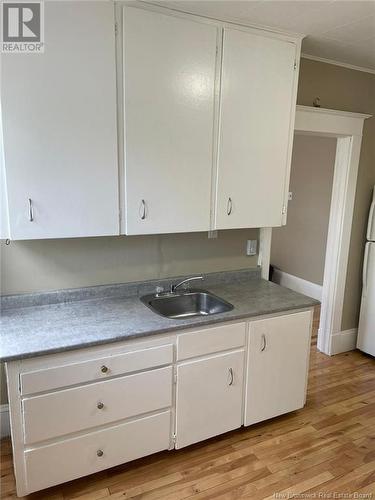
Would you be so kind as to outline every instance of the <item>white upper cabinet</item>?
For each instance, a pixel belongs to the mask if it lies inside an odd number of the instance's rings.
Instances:
[[[1,100],[4,165],[0,165],[1,195],[0,234],[15,240],[71,237],[189,232],[238,228],[279,226],[286,223],[286,208],[293,134],[300,41],[295,37],[227,24],[171,11],[162,7],[97,1],[57,1],[45,1],[45,51],[41,54],[2,54]],[[115,7],[118,33],[115,38]]]
[[[119,220],[116,111],[115,44],[114,35],[114,9],[110,2],[57,2],[45,2],[45,50],[43,54],[2,54],[1,91],[6,184],[10,231],[8,235],[13,239],[54,238],[119,234]]]
[[[297,72],[295,68],[298,46],[296,42],[273,37],[269,34],[224,28],[219,143],[217,182],[215,229],[280,226],[283,221],[283,208],[286,202],[285,198],[289,182],[290,157],[293,129]]]
[[[213,159],[213,135],[216,51],[218,30],[216,26],[197,22],[193,20],[125,6],[123,16],[125,143],[125,234],[167,233],[187,231],[207,231],[210,227],[211,178]]]

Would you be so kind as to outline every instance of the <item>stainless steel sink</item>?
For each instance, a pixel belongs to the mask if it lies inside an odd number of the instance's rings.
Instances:
[[[141,301],[154,312],[162,316],[173,319],[182,319],[197,316],[203,316],[216,314],[226,312],[233,309],[233,305],[207,291],[201,290],[193,290],[177,293],[167,293],[160,295],[148,295],[141,297]]]

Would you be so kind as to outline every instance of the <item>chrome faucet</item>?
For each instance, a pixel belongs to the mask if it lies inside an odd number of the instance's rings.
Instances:
[[[196,277],[191,277],[183,280],[180,282],[176,284],[171,284],[170,289],[170,293],[175,293],[176,289],[180,287],[182,285],[188,282],[195,280],[202,280],[205,278],[202,276],[194,276]]]

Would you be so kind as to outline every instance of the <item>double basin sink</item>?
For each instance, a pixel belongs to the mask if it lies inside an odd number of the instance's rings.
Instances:
[[[227,312],[233,309],[233,305],[211,293],[204,290],[188,290],[190,291],[172,292],[168,292],[160,294],[152,294],[141,297],[141,301],[154,312],[162,316],[172,319],[184,319],[197,316],[204,316]]]

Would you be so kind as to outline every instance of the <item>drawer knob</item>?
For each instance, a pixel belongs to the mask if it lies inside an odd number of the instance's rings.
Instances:
[[[98,402],[97,404],[97,408],[100,410],[104,408],[104,406],[103,402]]]
[[[103,373],[107,373],[108,371],[108,367],[104,365],[102,366],[101,367],[101,372]]]
[[[102,457],[104,453],[103,451],[99,449],[98,451],[97,449],[97,455],[98,457]]]

